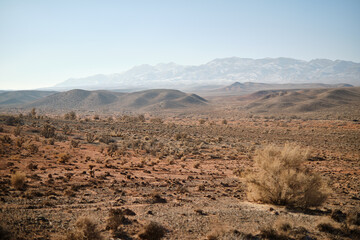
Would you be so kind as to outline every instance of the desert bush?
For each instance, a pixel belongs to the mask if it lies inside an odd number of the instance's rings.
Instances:
[[[109,211],[109,215],[107,219],[107,222],[106,229],[109,229],[114,232],[118,230],[119,226],[123,224],[129,224],[130,222],[131,221],[124,216],[126,215],[125,212],[121,209],[110,209]]]
[[[155,222],[150,222],[149,224],[145,225],[143,230],[142,233],[138,234],[141,239],[152,240],[158,240],[164,237],[166,232],[166,229],[161,225]]]
[[[113,156],[118,149],[118,146],[114,143],[113,143],[109,145],[107,149],[107,153],[109,156]]]
[[[356,210],[352,210],[347,216],[347,219],[346,220],[347,224],[351,225],[355,225],[359,226],[360,224],[360,210],[358,209],[354,209]]]
[[[27,168],[33,171],[34,170],[38,169],[38,165],[33,163],[29,163],[27,166]]]
[[[20,137],[21,138],[17,138],[15,142],[16,146],[19,148],[21,148],[22,147],[24,142],[25,142],[24,138]]]
[[[33,118],[37,117],[36,116],[36,108],[32,108],[32,110],[31,110],[29,115]]]
[[[14,134],[15,136],[19,136],[21,133],[22,128],[21,128],[19,124],[14,130]]]
[[[107,144],[114,142],[114,138],[113,140],[109,135],[104,135],[106,134],[102,135],[99,137],[99,142],[101,142]]]
[[[227,230],[220,227],[215,227],[215,228],[211,230],[211,231],[207,236],[207,240],[244,240],[257,239],[257,238],[249,234],[245,234],[236,230]]]
[[[61,238],[64,240],[100,240],[104,239],[100,231],[97,226],[97,224],[92,221],[89,217],[79,217],[75,224],[75,228],[67,233],[66,233],[65,237]]]
[[[63,134],[67,135],[71,135],[72,131],[72,130],[68,125],[64,125],[64,127],[62,129]]]
[[[70,144],[71,146],[71,147],[75,148],[79,147],[79,144],[80,142],[76,140],[71,140]]]
[[[54,145],[55,141],[55,140],[56,139],[52,138],[48,140],[48,144],[50,145]]]
[[[0,140],[2,143],[12,144],[13,141],[10,136],[6,135],[5,135],[1,137]]]
[[[48,124],[45,124],[40,132],[41,136],[42,136],[46,138],[51,138],[55,137],[56,133],[55,135],[55,127],[52,126]]]
[[[23,125],[23,122],[21,118],[12,116],[8,116],[7,118],[6,116],[5,124],[9,126]]]
[[[26,177],[25,173],[19,172],[17,172],[11,175],[11,184],[15,189],[19,190],[23,190],[25,187]]]
[[[261,229],[260,234],[263,239],[270,239],[283,240],[287,240],[291,239],[290,237],[285,234],[278,231],[273,228],[269,227],[267,228],[265,228]]]
[[[11,240],[12,238],[10,231],[2,224],[0,224],[0,240]]]
[[[86,139],[88,143],[93,143],[95,140],[95,135],[92,133],[87,133],[86,135]]]
[[[59,163],[65,163],[71,158],[70,154],[66,153],[63,153],[59,155],[59,161],[58,159]]]
[[[152,123],[159,124],[163,123],[163,120],[162,119],[157,117],[158,118],[151,118],[150,121]]]
[[[65,114],[64,117],[66,120],[75,120],[76,118],[76,113],[73,111],[70,112]]]
[[[32,154],[34,154],[38,153],[39,149],[39,147],[38,146],[34,144],[31,144],[27,146],[27,150]]]
[[[284,205],[292,207],[298,207],[305,208],[319,206],[326,201],[329,192],[322,178],[317,174],[312,172],[303,165],[308,156],[307,152],[300,149],[298,146],[286,144],[284,147],[277,147],[270,145],[256,152],[254,159],[258,171],[250,173],[247,177],[248,183],[248,195],[250,199],[266,203],[270,203],[278,205]]]

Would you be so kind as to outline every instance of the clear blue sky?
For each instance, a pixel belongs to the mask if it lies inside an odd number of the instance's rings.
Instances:
[[[213,59],[233,56],[250,58],[285,57],[307,60],[319,58],[339,59],[360,62],[360,0],[249,0],[245,1],[239,0],[126,0],[69,0],[0,0],[0,89],[27,89],[50,86],[72,77],[83,77],[99,73],[110,74],[127,70],[135,65],[174,62],[179,64],[196,65],[205,63]]]

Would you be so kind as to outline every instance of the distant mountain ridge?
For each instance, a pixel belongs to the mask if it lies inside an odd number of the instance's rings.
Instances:
[[[56,85],[55,88],[64,89],[72,89],[76,88],[89,89],[133,89],[166,88],[175,88],[181,90],[211,85],[218,86],[228,85],[235,82],[290,83],[317,83],[332,84],[345,83],[360,86],[360,63],[338,60],[319,59],[308,61],[299,60],[288,58],[272,58],[256,59],[232,57],[227,58],[216,59],[204,64],[196,66],[186,66],[178,65],[174,63],[151,65],[144,65],[136,66],[126,72],[107,75],[101,74],[83,78],[73,78]]]

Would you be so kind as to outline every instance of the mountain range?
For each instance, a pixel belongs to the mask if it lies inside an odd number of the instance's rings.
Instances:
[[[275,83],[280,83],[284,84],[291,83],[315,83],[334,84],[345,83],[360,86],[360,63],[338,60],[318,59],[306,61],[288,58],[272,58],[256,59],[232,57],[230,58],[222,58],[213,60],[205,64],[194,66],[185,66],[172,63],[152,65],[144,65],[136,66],[129,70],[124,72],[107,75],[102,74],[81,78],[72,78],[54,86],[52,90],[65,90],[77,88],[86,89],[127,89],[136,90],[143,89],[166,88],[178,89],[183,90],[214,89],[238,82]]]

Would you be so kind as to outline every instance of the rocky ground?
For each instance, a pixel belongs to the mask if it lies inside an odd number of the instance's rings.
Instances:
[[[75,222],[81,215],[90,218],[105,239],[147,239],[142,234],[150,222],[155,222],[164,229],[164,239],[272,239],[277,238],[290,239],[358,239],[359,228],[353,220],[351,224],[346,219],[352,214],[360,211],[360,122],[349,120],[322,120],[258,117],[245,117],[234,119],[207,119],[174,117],[158,118],[131,116],[104,116],[78,117],[72,120],[61,117],[33,116],[16,116],[2,115],[0,119],[0,219],[4,233],[8,232],[13,239],[57,239],[75,228]],[[282,145],[292,142],[311,152],[306,165],[326,179],[332,191],[330,196],[324,205],[315,209],[290,209],[285,207],[252,202],[247,199],[246,173],[253,169],[253,157],[256,150],[269,144]],[[15,185],[12,179],[16,173],[24,173],[25,184]],[[115,232],[111,224],[119,214],[121,218]],[[285,223],[291,224],[284,230]]]

